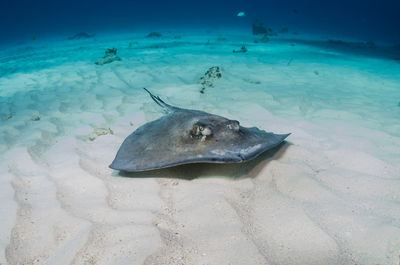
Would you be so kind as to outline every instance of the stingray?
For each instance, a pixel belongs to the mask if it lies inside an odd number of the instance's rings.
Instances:
[[[238,121],[228,119],[224,117],[197,110],[185,109],[169,105],[159,97],[154,95],[145,88],[153,100],[163,109],[166,114],[160,118],[142,125],[126,138],[119,149],[114,160],[110,166],[112,169],[129,172],[145,171],[192,163],[232,163],[245,162],[282,143],[290,134],[277,134],[266,132],[255,127],[250,128],[242,127]]]

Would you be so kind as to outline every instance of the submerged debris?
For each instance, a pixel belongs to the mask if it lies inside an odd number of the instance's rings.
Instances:
[[[238,50],[234,50],[231,52],[236,53],[244,53],[248,51],[246,47],[244,45]]]
[[[77,40],[82,39],[91,38],[95,36],[95,34],[89,34],[85,32],[79,32],[72,36],[68,37],[68,40]]]
[[[98,137],[103,135],[107,135],[109,134],[113,135],[114,134],[112,130],[109,128],[98,128],[94,130],[89,137],[90,142],[91,141],[93,141]]]
[[[149,33],[146,37],[146,38],[161,37],[162,37],[162,34],[158,32],[153,32]]]
[[[205,76],[200,77],[198,83],[201,84],[201,88],[200,93],[204,93],[205,88],[214,87],[214,84],[215,80],[219,79],[222,77],[221,68],[218,66],[214,66],[210,68],[209,68],[204,75]]]
[[[107,50],[106,48],[105,54],[102,58],[96,61],[95,64],[100,65],[102,65],[110,63],[114,61],[121,61],[121,58],[116,55],[117,53],[117,49],[115,48],[108,48]]]

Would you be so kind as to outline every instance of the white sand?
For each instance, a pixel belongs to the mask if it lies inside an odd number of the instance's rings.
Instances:
[[[369,57],[332,50],[327,47],[286,42],[252,43],[253,37],[219,33],[227,41],[216,41],[218,33],[198,36],[183,34],[181,39],[171,38],[179,33],[166,33],[167,38],[145,40],[145,34],[98,37],[94,40],[45,42],[6,49],[0,55],[0,195],[0,264],[319,264],[400,264],[400,106],[400,64],[393,60],[377,56]],[[181,107],[198,109],[239,120],[243,126],[254,126],[277,133],[292,133],[287,144],[248,163],[228,165],[197,164],[122,176],[108,167],[124,138],[141,125],[163,115],[141,88],[145,86],[170,103]],[[222,66],[224,77],[200,95],[197,80],[210,66]],[[108,47],[116,47],[123,61],[101,66],[93,64]],[[111,129],[114,134],[96,136],[94,141],[89,140],[95,129]],[[250,52],[244,54],[233,54],[245,42]]]

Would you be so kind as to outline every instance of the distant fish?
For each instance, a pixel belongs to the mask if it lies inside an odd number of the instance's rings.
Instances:
[[[239,17],[245,17],[246,15],[246,13],[244,12],[240,12],[236,15]]]

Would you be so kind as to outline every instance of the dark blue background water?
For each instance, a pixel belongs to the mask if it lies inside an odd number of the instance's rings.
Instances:
[[[346,1],[302,0],[282,0],[268,1],[264,0],[230,1],[218,1],[204,0],[200,1],[178,0],[173,1],[163,0],[158,1],[150,0],[137,1],[127,0],[108,1],[100,0],[71,0],[67,1],[47,0],[1,0],[0,11],[0,35],[2,42],[30,39],[34,36],[41,37],[55,35],[69,34],[80,31],[97,32],[107,30],[135,30],[144,28],[163,29],[167,27],[179,28],[209,28],[216,27],[247,28],[251,31],[251,22],[258,17],[266,26],[277,27],[288,26],[290,30],[294,30],[303,33],[323,33],[331,35],[354,37],[366,41],[382,41],[395,44],[400,43],[400,0],[350,0]],[[247,17],[239,18],[235,15],[240,11],[247,12]]]

